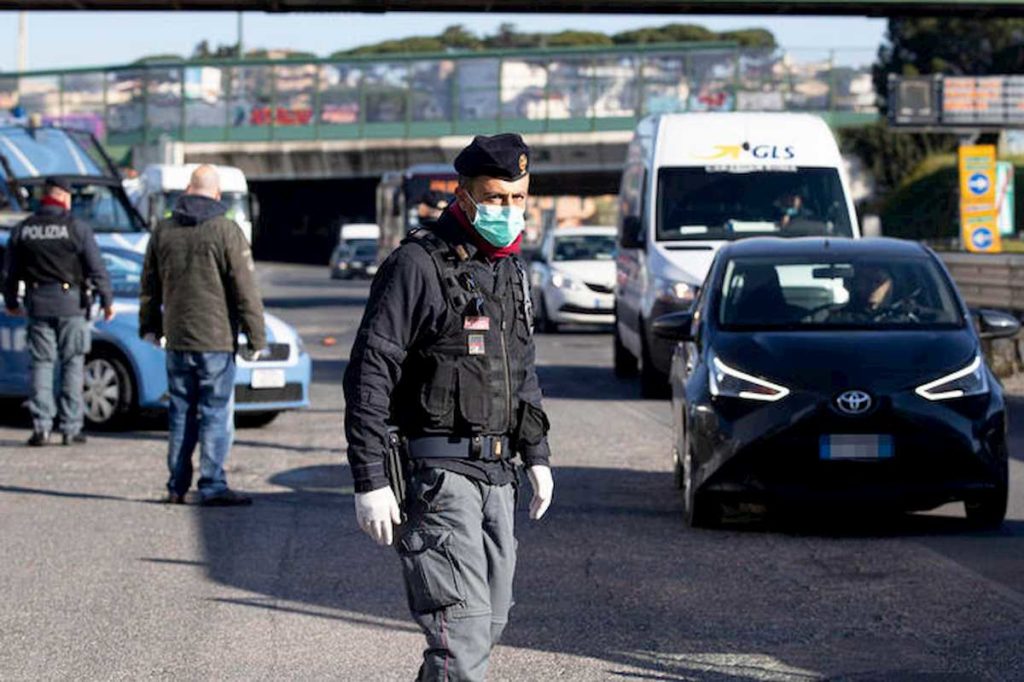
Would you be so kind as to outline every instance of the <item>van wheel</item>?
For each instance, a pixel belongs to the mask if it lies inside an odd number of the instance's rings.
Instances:
[[[667,376],[658,371],[654,366],[647,343],[642,334],[642,357],[640,363],[640,380],[642,397],[649,399],[664,399],[670,397],[670,388]]]
[[[617,377],[622,378],[631,378],[637,375],[638,367],[637,360],[623,344],[620,335],[617,322],[613,330],[614,356],[614,372]]]

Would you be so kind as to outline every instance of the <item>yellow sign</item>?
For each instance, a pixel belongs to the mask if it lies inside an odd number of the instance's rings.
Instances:
[[[960,199],[962,207],[966,205],[985,205],[994,207],[996,200],[996,151],[994,145],[964,145],[959,148]]]
[[[965,248],[970,252],[991,253],[1001,253],[1001,240],[998,225],[998,212],[994,209],[987,210],[961,210],[961,238]]]

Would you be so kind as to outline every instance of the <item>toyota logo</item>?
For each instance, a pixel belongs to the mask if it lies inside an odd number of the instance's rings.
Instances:
[[[839,395],[836,399],[836,405],[841,412],[851,415],[858,415],[863,414],[871,408],[872,404],[872,399],[870,395],[865,392],[857,390],[850,390]]]

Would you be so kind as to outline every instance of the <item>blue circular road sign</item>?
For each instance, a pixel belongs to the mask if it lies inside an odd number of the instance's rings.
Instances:
[[[972,193],[979,196],[985,194],[988,190],[990,185],[990,181],[987,174],[979,172],[971,175],[968,181],[968,187]]]
[[[981,227],[975,229],[971,237],[972,244],[978,249],[984,250],[992,246],[993,242],[993,234],[991,230],[987,228]]]

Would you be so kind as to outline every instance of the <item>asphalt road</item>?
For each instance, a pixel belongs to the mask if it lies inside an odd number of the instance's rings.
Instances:
[[[609,335],[583,331],[538,337],[540,374],[553,424],[555,503],[541,523],[528,522],[520,500],[520,563],[512,622],[492,659],[493,680],[727,680],[1024,679],[1024,463],[1024,403],[1014,403],[1011,510],[1000,532],[970,533],[957,505],[926,514],[867,521],[820,517],[781,527],[754,515],[717,531],[686,530],[670,472],[668,403],[641,400],[636,385],[613,378]],[[421,640],[406,614],[398,564],[393,551],[375,547],[356,527],[342,431],[341,376],[367,291],[366,284],[329,282],[324,268],[265,266],[260,271],[268,307],[299,328],[315,358],[312,410],[284,415],[268,428],[240,431],[228,472],[232,486],[255,493],[257,503],[247,510],[168,507],[156,503],[163,491],[166,430],[152,420],[130,433],[98,434],[80,449],[20,447],[27,434],[8,406],[0,423],[0,679],[410,680],[418,664]]]

